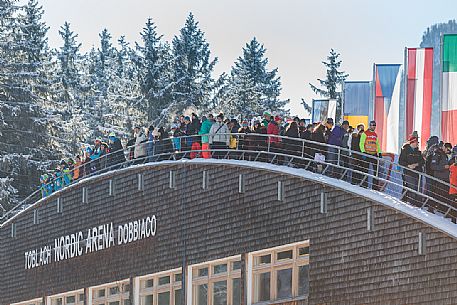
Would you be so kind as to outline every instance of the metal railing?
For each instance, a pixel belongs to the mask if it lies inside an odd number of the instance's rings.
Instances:
[[[185,136],[177,138],[168,138],[146,142],[104,155],[99,158],[76,167],[68,173],[72,176],[78,171],[79,178],[66,184],[63,177],[59,177],[49,182],[53,187],[59,182],[63,185],[62,189],[82,179],[134,165],[167,160],[202,158],[230,159],[237,160],[264,162],[298,168],[324,175],[363,187],[385,192],[417,207],[426,208],[430,211],[442,213],[444,217],[457,217],[457,210],[446,195],[452,185],[422,172],[417,171],[401,166],[394,161],[332,145],[298,138],[292,138],[283,136],[254,133],[230,133],[232,134],[203,135]],[[42,198],[40,188],[3,215],[0,219],[0,226],[21,212],[32,207]],[[212,148],[202,147],[202,143],[212,139],[224,140],[223,144],[213,141]],[[136,149],[140,149],[145,153],[137,158],[132,158]]]

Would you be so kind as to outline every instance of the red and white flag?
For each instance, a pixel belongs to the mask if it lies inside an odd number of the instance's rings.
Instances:
[[[406,138],[414,132],[412,131],[417,131],[420,138],[421,147],[422,151],[426,146],[426,142],[431,135],[432,92],[433,84],[433,48],[407,48],[406,53],[406,62],[407,66],[405,70],[407,74],[406,99]]]

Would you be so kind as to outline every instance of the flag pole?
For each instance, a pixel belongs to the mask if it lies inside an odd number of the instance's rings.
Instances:
[[[442,131],[442,115],[443,103],[442,99],[443,95],[443,46],[444,34],[440,32],[440,49],[439,68],[440,74],[439,103],[439,129],[438,134],[440,139],[442,139],[443,132]]]

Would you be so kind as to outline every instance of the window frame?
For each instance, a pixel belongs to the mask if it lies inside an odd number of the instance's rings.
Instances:
[[[90,287],[90,293],[89,295],[91,299],[89,300],[90,304],[95,305],[99,305],[103,304],[105,305],[109,305],[110,302],[114,302],[118,301],[120,305],[124,305],[124,301],[130,301],[130,293],[132,293],[132,288],[130,284],[130,279],[123,280],[92,287]],[[119,287],[120,292],[115,295],[110,295],[109,289],[114,287]],[[98,292],[104,288],[105,293],[103,297],[98,297]],[[129,285],[129,292],[124,291],[126,285]]]
[[[299,249],[307,247],[309,248],[310,244],[309,240],[301,242],[295,243],[257,251],[249,253],[250,266],[250,270],[247,271],[252,273],[249,275],[251,279],[250,290],[250,297],[247,304],[255,304],[270,303],[287,300],[292,300],[306,298],[308,295],[299,295],[299,267],[306,265],[309,265],[309,254],[299,255]],[[284,270],[287,269],[292,269],[291,297],[283,298],[278,298],[277,284],[278,278],[278,271]],[[266,301],[258,301],[258,290],[256,292],[257,276],[268,271],[270,274],[270,298]],[[278,260],[278,253],[284,252],[292,250],[292,259],[286,259]],[[270,263],[264,264],[258,264],[258,258],[267,254],[271,255]]]
[[[207,284],[207,305],[214,305],[214,296],[213,291],[215,283],[223,281],[226,281],[227,289],[226,293],[227,295],[227,305],[233,305],[233,280],[242,278],[242,273],[241,275],[242,268],[234,270],[233,265],[234,262],[241,262],[241,255],[234,256],[196,264],[189,267],[191,277],[191,281],[189,289],[192,289],[192,305],[198,305],[197,295],[198,297],[197,290],[199,285]],[[227,272],[214,273],[214,267],[223,264],[227,264]],[[204,276],[198,276],[198,270],[203,268],[208,268],[208,275]]]
[[[78,289],[80,290],[76,290],[68,292],[58,294],[50,296],[47,297],[47,301],[46,304],[49,305],[53,305],[54,301],[60,298],[62,299],[62,305],[80,305],[84,305],[84,300],[81,301],[79,298],[82,293],[84,296],[84,289]],[[69,303],[67,304],[67,297],[71,297],[74,296],[75,298],[75,303]]]
[[[175,305],[175,291],[182,289],[182,281],[176,281],[176,275],[181,274],[182,277],[182,268],[177,268],[171,270],[163,271],[156,273],[138,277],[139,289],[139,304],[144,305],[144,298],[151,295],[153,296],[153,304],[158,305],[158,294],[165,292],[170,292],[170,298],[169,305]],[[170,281],[168,284],[158,285],[159,279],[166,276],[170,276]],[[145,287],[144,283],[152,279],[153,281],[153,287]]]
[[[37,298],[22,302],[14,303],[9,304],[11,305],[44,305],[44,303],[43,298]]]

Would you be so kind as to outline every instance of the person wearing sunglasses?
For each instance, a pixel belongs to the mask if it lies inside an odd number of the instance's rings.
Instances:
[[[377,171],[377,157],[381,158],[382,156],[378,136],[375,131],[376,127],[376,122],[372,120],[369,124],[369,128],[361,134],[359,146],[360,146],[360,151],[363,153],[361,163],[362,172],[369,173],[370,165],[371,164],[373,175],[376,175]],[[374,190],[378,190],[378,179],[373,179],[372,183],[372,187]],[[364,187],[368,187],[368,179],[366,179],[362,186]]]

